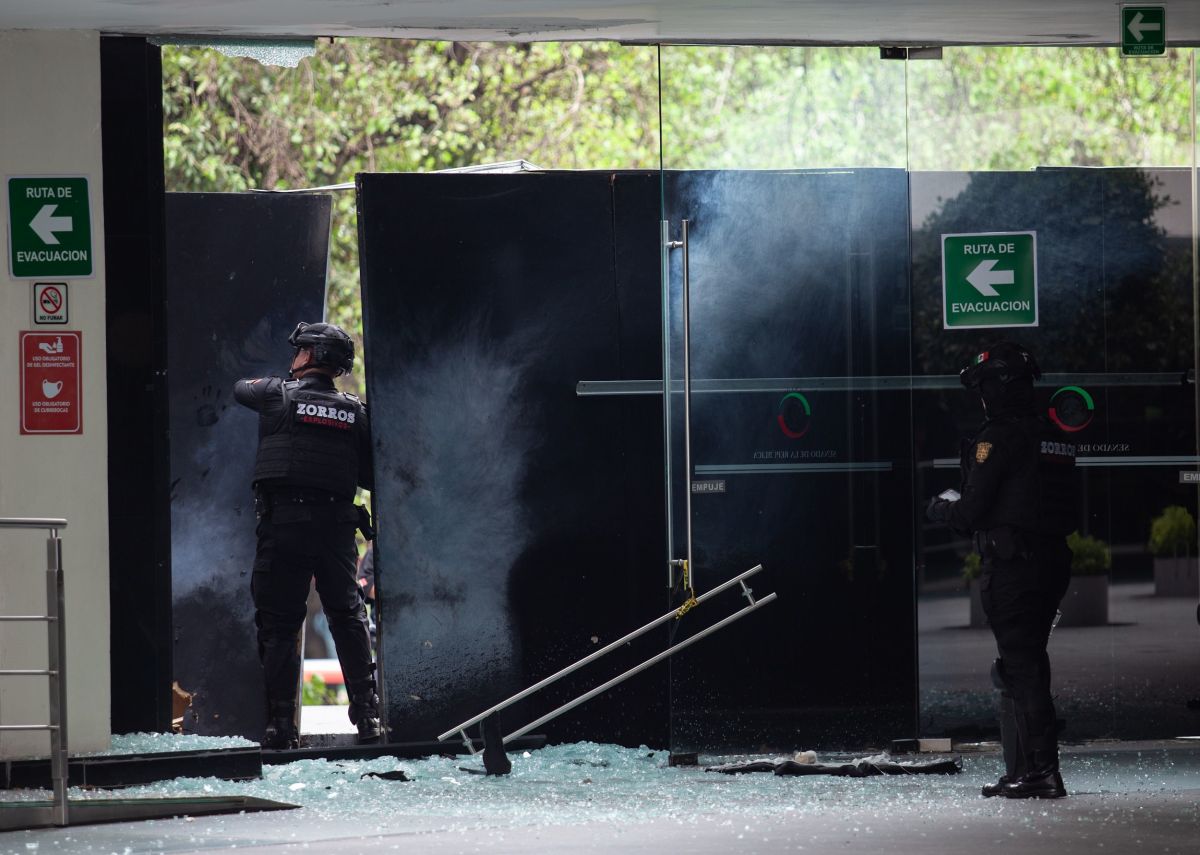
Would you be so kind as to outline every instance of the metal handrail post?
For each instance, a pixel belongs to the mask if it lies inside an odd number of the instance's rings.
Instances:
[[[65,826],[69,824],[69,805],[67,797],[68,771],[66,672],[65,598],[62,565],[62,545],[58,531],[68,525],[63,518],[0,518],[0,529],[47,529],[46,613],[42,615],[0,615],[0,622],[43,621],[47,623],[47,669],[0,669],[0,676],[11,675],[24,676],[39,675],[48,677],[48,707],[49,723],[44,725],[0,725],[0,731],[48,731],[50,736],[50,755],[53,795],[51,818],[54,825]]]
[[[62,563],[62,544],[57,528],[51,528],[47,543],[47,612],[48,664],[52,673],[49,677],[49,713],[51,729],[51,767],[54,797],[54,823],[61,826],[69,825],[69,809],[67,790],[69,770],[68,761],[66,643],[64,612],[65,604]]]

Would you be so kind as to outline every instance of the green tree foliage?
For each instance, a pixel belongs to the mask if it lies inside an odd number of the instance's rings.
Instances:
[[[1064,48],[990,47],[945,49],[941,62],[915,61],[908,63],[908,81],[910,169],[919,170],[1025,170],[1043,166],[1157,166],[1190,164],[1190,50],[1173,50],[1154,60],[1123,59],[1116,48]]]
[[[164,54],[165,153],[169,187],[176,190],[285,189],[346,181],[357,171],[428,171],[524,157],[548,168],[656,167],[658,156],[655,50],[603,43],[515,45],[443,43],[394,40],[349,40],[318,44],[316,54],[294,69],[270,67],[203,49],[167,49]]]
[[[864,166],[947,171],[1018,170],[1050,166],[1189,165],[1191,140],[1189,51],[1173,50],[1163,59],[1127,60],[1110,48],[946,48],[941,61],[884,61],[876,48],[620,46],[612,43],[478,44],[389,40],[319,42],[315,55],[294,69],[276,68],[198,48],[163,50],[167,189],[221,191],[310,187],[349,182],[361,171],[428,171],[522,158],[546,168],[815,168]],[[923,282],[936,280],[937,229],[968,205],[977,210],[981,231],[998,228],[993,215],[1024,229],[1074,216],[1077,198],[995,199],[974,179],[913,226],[916,328],[935,338],[941,324],[934,304],[922,302]],[[1146,304],[1139,291],[1145,278],[1182,282],[1184,258],[1164,252],[1164,233],[1155,216],[1173,201],[1135,175],[1097,196],[1097,213],[1122,226],[1153,257],[1133,266],[1150,274],[1108,291],[1111,310]],[[332,318],[354,332],[361,330],[354,193],[336,194],[329,303]],[[1191,330],[1186,295],[1172,285],[1156,289],[1154,312],[1135,312],[1129,335],[1146,342],[1150,318],[1177,317],[1188,323],[1151,362],[1174,366]],[[938,373],[964,355],[916,348],[925,370]],[[1083,355],[1099,345],[1094,336],[1076,335]],[[1095,230],[1098,220],[1068,226]]]
[[[1190,50],[1173,50],[1153,61],[1122,59],[1115,48],[946,47],[941,60],[881,61],[878,48],[664,46],[662,50],[664,165],[668,168],[762,168],[891,167],[915,170],[1026,170],[1041,166],[1154,166],[1190,164]]]
[[[745,168],[905,167],[906,159],[904,133],[905,111],[905,68],[903,62],[881,61],[878,48],[761,47],[662,47],[663,165],[667,169]]]
[[[474,44],[376,40],[319,42],[316,53],[294,69],[261,66],[256,60],[231,58],[211,49],[166,48],[163,54],[166,185],[173,191],[241,191],[251,189],[293,189],[351,182],[360,171],[429,171],[523,158],[545,168],[658,167],[657,50],[649,47],[625,47],[614,44]],[[331,317],[350,331],[361,334],[354,193],[335,194],[329,299]]]

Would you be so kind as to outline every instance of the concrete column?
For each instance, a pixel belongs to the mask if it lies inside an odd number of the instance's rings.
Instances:
[[[66,599],[69,745],[73,752],[107,749],[110,741],[109,569],[104,224],[100,96],[100,36],[94,31],[0,31],[0,207],[6,255],[0,273],[0,517],[66,517],[69,527],[63,532]],[[12,278],[10,263],[8,179],[14,176],[86,176],[89,180],[93,273],[89,278],[66,280],[68,296],[68,324],[64,327],[36,327],[32,316],[33,280]],[[69,435],[21,435],[20,330],[82,331],[81,370],[82,433]],[[45,534],[0,531],[0,614],[42,613],[45,607]],[[48,721],[45,677],[0,677],[0,724],[22,724]],[[0,624],[0,668],[45,668],[46,653],[44,624]],[[46,734],[0,734],[0,758],[47,755],[49,742]]]

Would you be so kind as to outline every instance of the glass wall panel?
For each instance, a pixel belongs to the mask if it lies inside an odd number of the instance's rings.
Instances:
[[[946,48],[940,61],[908,62],[908,135],[911,211],[915,452],[918,501],[957,483],[958,437],[974,431],[982,419],[975,399],[958,386],[955,375],[972,355],[1005,338],[1031,348],[1046,374],[1037,389],[1047,417],[1059,423],[1078,444],[1077,473],[1082,489],[1073,580],[1050,645],[1058,710],[1065,739],[1163,737],[1195,731],[1195,713],[1186,708],[1200,672],[1195,559],[1195,535],[1185,524],[1179,540],[1155,534],[1155,520],[1173,506],[1195,519],[1196,492],[1182,474],[1196,469],[1192,51],[1174,51],[1159,59],[1121,59],[1115,50],[1084,48]],[[941,528],[920,524],[917,537],[921,728],[924,735],[988,736],[994,732],[994,693],[985,674],[995,646],[979,609],[971,544]],[[1004,246],[1020,243],[1034,253],[1031,276],[1003,258]],[[966,260],[955,247],[972,244],[989,248]],[[1006,313],[999,304],[1030,304],[1025,312]]]
[[[671,659],[671,748],[678,753],[716,746],[768,749],[868,744],[915,732],[911,444],[909,408],[908,220],[903,62],[881,61],[878,49],[723,47],[662,48],[664,275],[668,349],[672,559],[687,559],[697,595],[761,562],[765,572],[749,580],[756,598],[773,591],[780,597]],[[674,626],[678,643],[746,604],[733,590],[695,608]],[[676,604],[688,596],[676,569]]]

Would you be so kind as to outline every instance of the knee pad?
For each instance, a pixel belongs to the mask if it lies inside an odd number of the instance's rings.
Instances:
[[[304,624],[304,617],[300,615],[299,619],[286,617],[259,610],[255,616],[255,622],[260,639],[265,637],[289,639],[299,636]]]
[[[992,683],[995,688],[1003,693],[1009,692],[1009,686],[1004,671],[1004,662],[1002,658],[996,658],[993,662],[990,671],[990,675]]]

